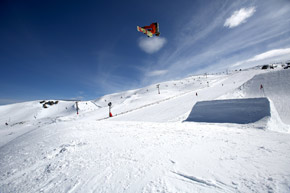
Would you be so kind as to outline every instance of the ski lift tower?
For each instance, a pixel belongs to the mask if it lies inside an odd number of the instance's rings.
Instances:
[[[157,84],[156,86],[158,90],[158,94],[160,94],[160,84]]]
[[[77,114],[78,116],[79,112],[78,101],[75,102]]]

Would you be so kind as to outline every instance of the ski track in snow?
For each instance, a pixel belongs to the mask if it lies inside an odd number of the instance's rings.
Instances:
[[[269,72],[252,69],[227,75],[217,76],[193,76],[183,80],[160,83],[161,94],[157,96],[155,85],[140,89],[105,96],[95,101],[89,101],[79,102],[80,114],[76,115],[74,102],[66,101],[61,101],[56,105],[43,109],[38,101],[17,104],[0,107],[0,121],[9,123],[9,126],[0,126],[0,192],[161,192],[290,192],[290,137],[287,117],[290,111],[281,107],[289,105],[287,83],[283,85],[275,85],[279,81],[289,82],[289,71],[279,71]],[[205,123],[183,122],[196,102],[203,100],[251,97],[262,97],[259,88],[261,80],[265,86],[264,94],[277,106],[277,115],[272,115],[270,121],[261,121],[253,124]],[[107,105],[109,101],[113,102],[113,118],[107,119],[108,110]],[[209,80],[209,88],[205,82]]]

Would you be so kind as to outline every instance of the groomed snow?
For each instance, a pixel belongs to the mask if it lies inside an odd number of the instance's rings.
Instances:
[[[0,107],[0,192],[127,192],[290,192],[290,142],[288,109],[280,108],[289,104],[288,96],[289,90],[288,83],[290,78],[289,71],[283,70],[263,71],[259,69],[249,69],[228,74],[202,76],[192,76],[185,79],[160,83],[161,94],[157,93],[156,84],[143,88],[104,96],[96,100],[79,102],[79,115],[76,114],[76,106],[74,101],[60,101],[55,105],[45,108],[37,101],[8,105]],[[220,99],[248,98],[267,97],[270,103],[271,118],[248,124],[184,122],[196,102]],[[114,117],[108,119],[108,101],[113,103],[112,113]],[[264,84],[264,92],[260,88],[260,84]]]

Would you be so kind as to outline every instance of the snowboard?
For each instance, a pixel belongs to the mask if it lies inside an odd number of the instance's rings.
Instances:
[[[153,33],[141,27],[137,26],[137,31],[141,32],[145,34],[149,37],[153,37]]]

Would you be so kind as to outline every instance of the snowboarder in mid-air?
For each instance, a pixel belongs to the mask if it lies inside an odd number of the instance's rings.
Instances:
[[[153,37],[153,35],[158,36],[160,36],[159,27],[159,23],[155,22],[155,23],[150,24],[152,25],[141,27],[137,26],[137,31],[142,32],[145,34],[149,37]]]

